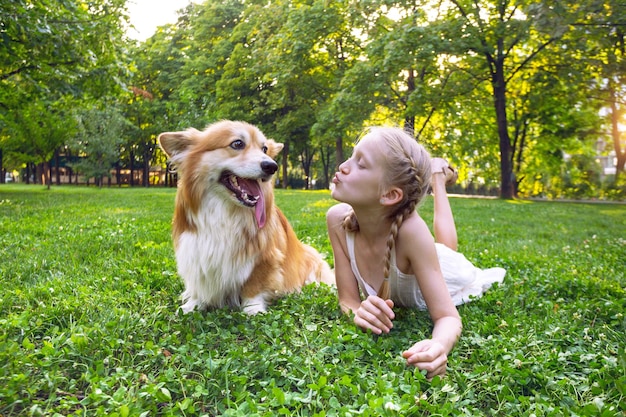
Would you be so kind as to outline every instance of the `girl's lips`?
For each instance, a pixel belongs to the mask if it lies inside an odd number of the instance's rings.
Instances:
[[[338,174],[336,173],[332,180],[332,182],[336,184],[340,182],[339,177],[338,179]]]

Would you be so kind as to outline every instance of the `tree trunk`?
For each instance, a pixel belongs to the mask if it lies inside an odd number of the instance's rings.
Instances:
[[[287,188],[288,180],[288,165],[289,145],[289,141],[287,140],[285,141],[284,142],[284,147],[282,153],[282,188],[285,189]]]
[[[73,171],[71,167],[71,164],[68,164],[67,171],[68,178],[69,184],[72,184],[72,181]],[[66,157],[68,162],[71,162],[71,153],[68,148],[67,150],[66,148]]]
[[[6,174],[4,169],[3,168],[3,153],[1,148],[0,150],[0,183],[5,183]]]
[[[339,165],[344,162],[343,146],[343,142],[342,137],[338,136],[335,142],[336,162],[335,170],[336,169],[338,169]]]
[[[119,160],[116,164],[116,169],[115,167],[116,173],[116,182],[119,188],[120,186],[121,188],[121,170],[120,163]]]
[[[320,148],[320,154],[323,167],[324,182],[323,186],[322,184],[319,185],[328,188],[330,183],[330,162],[331,148],[327,146],[323,145]]]
[[[47,161],[43,163],[43,180],[46,187],[49,191],[51,188],[51,166],[50,161]]]
[[[613,145],[617,160],[615,178],[616,181],[624,169],[626,161],[626,149],[621,149],[620,133],[619,128],[619,122],[624,112],[620,111],[617,105],[617,99],[615,91],[612,87],[611,90],[611,133]]]
[[[35,182],[40,183],[45,186],[49,189],[50,187],[50,165],[48,161],[41,163],[36,166],[36,178]]]
[[[404,122],[404,130],[410,134],[411,136],[415,137],[415,116],[406,114]],[[408,99],[415,89],[415,73],[412,68],[408,70],[407,87],[406,97],[408,103]]]
[[[494,61],[495,72],[492,75],[492,82],[498,134],[500,151],[501,181],[500,197],[506,199],[512,199],[514,196],[514,187],[513,185],[515,181],[512,169],[511,150],[511,144],[508,130],[508,126],[506,106],[506,83],[504,77],[504,59],[499,59]]]
[[[149,152],[150,151],[146,150],[143,153],[143,173],[142,184],[144,187],[148,187],[150,178],[149,179],[150,173],[150,161],[151,157]]]
[[[130,153],[129,166],[130,172],[129,185],[130,187],[134,186],[134,153],[131,149]]]
[[[57,186],[61,185],[60,163],[60,154],[58,149],[56,149],[54,154],[55,162],[55,170],[56,184]]]
[[[309,190],[311,181],[311,166],[313,157],[313,153],[307,145],[304,150],[301,154],[301,165],[303,169],[305,176],[305,190]]]

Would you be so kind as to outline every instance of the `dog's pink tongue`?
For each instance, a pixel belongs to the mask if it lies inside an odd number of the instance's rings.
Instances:
[[[265,205],[264,198],[261,188],[258,181],[252,180],[240,179],[240,186],[245,189],[249,196],[258,196],[257,202],[255,206],[255,215],[257,222],[258,227],[261,228],[265,225],[266,219]]]
[[[266,215],[264,197],[259,187],[259,194],[258,192],[259,199],[255,207],[255,215],[259,228],[263,228],[265,224],[266,220]]]

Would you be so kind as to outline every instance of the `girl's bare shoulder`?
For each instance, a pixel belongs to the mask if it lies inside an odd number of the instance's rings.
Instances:
[[[345,203],[339,203],[329,208],[326,214],[327,222],[332,223],[343,222],[343,221],[347,215],[351,210],[351,206]]]
[[[432,235],[426,223],[416,211],[403,221],[403,222],[398,232],[398,236],[401,241],[415,243],[429,243],[433,241]]]

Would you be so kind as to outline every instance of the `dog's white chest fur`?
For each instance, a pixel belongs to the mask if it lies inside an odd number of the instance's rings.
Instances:
[[[179,274],[185,279],[185,291],[181,297],[187,302],[181,307],[184,312],[191,312],[194,308],[206,305],[218,307],[240,305],[240,290],[254,268],[257,257],[246,249],[248,242],[244,235],[240,235],[242,230],[248,230],[253,233],[256,226],[252,214],[242,216],[241,211],[250,210],[246,208],[234,208],[240,213],[232,213],[232,205],[226,204],[218,199],[203,202],[204,207],[199,211],[199,216],[195,216],[194,222],[197,226],[197,232],[187,231],[179,236],[176,254]],[[238,235],[234,236],[234,230]]]

